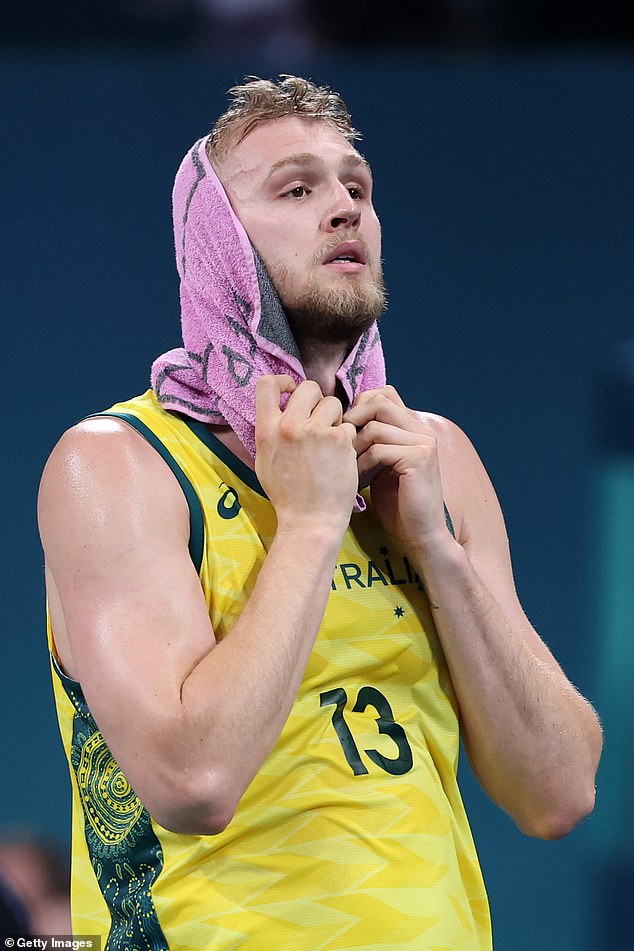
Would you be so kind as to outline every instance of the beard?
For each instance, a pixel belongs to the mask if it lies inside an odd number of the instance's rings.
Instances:
[[[322,287],[315,280],[294,301],[284,305],[290,323],[297,340],[313,339],[329,343],[352,343],[377,320],[385,310],[387,301],[382,281],[362,284],[345,279],[341,287]]]
[[[316,278],[311,278],[302,290],[293,293],[289,288],[289,270],[283,265],[273,265],[268,267],[271,279],[280,298],[295,338],[300,344],[304,341],[353,344],[381,315],[387,307],[387,297],[383,280],[381,264],[371,267],[370,280],[353,275],[341,275],[335,286],[323,284]]]

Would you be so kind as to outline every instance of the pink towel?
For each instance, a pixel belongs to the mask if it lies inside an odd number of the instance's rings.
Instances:
[[[180,289],[183,348],[172,350],[159,357],[152,366],[152,386],[162,406],[210,424],[230,424],[251,456],[255,457],[255,388],[257,379],[266,374],[289,373],[298,383],[305,379],[297,347],[277,294],[263,264],[233,210],[205,151],[205,139],[198,141],[184,159],[174,180],[173,209],[177,265],[181,281]],[[375,323],[361,337],[336,374],[351,404],[358,392],[385,385],[385,367],[378,329]]]

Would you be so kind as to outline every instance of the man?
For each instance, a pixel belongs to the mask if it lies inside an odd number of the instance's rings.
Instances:
[[[174,211],[185,348],[162,356],[153,367],[153,390],[69,430],[56,447],[43,475],[39,513],[45,553],[55,691],[74,792],[74,911],[76,932],[103,934],[107,948],[303,949],[486,949],[492,947],[487,899],[456,779],[459,731],[482,786],[524,832],[548,839],[564,835],[591,811],[602,735],[595,715],[565,676],[524,615],[515,593],[503,519],[488,477],[464,433],[443,418],[411,411],[385,381],[376,321],[384,306],[379,223],[373,207],[371,169],[353,145],[356,135],[340,97],[295,76],[275,82],[252,80],[233,90],[233,105],[183,161],[174,190]]]

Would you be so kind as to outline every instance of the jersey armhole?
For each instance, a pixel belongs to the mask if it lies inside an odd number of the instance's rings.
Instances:
[[[158,452],[174,474],[185,496],[189,511],[190,532],[189,537],[189,553],[196,570],[199,574],[202,564],[204,541],[204,524],[202,506],[199,498],[189,479],[158,436],[144,423],[138,418],[132,414],[106,411],[95,415],[89,418],[98,418],[102,416],[118,418],[130,425]]]

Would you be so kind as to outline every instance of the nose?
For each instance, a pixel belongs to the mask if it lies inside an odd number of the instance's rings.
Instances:
[[[359,206],[351,196],[346,186],[338,182],[333,193],[330,205],[323,219],[323,229],[328,232],[334,232],[343,227],[359,228],[361,215]]]

